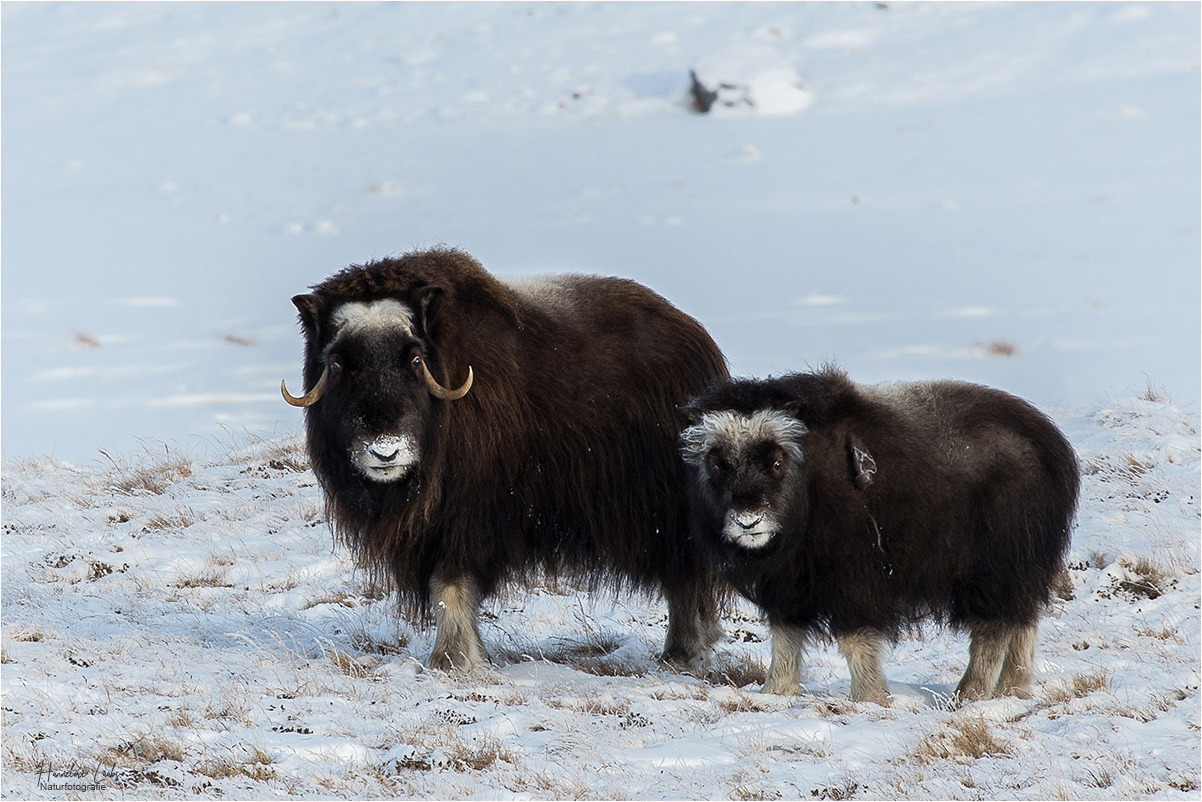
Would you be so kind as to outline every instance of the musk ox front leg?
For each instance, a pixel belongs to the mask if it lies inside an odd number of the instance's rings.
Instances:
[[[883,672],[881,656],[882,644],[880,635],[871,629],[861,629],[838,637],[839,650],[848,663],[851,679],[849,698],[853,701],[862,701],[873,702],[883,706],[888,705],[889,697],[888,685]]]
[[[996,688],[1014,636],[1021,629],[1005,622],[988,621],[974,623],[970,627],[969,663],[956,691],[956,695],[961,702],[970,702],[990,698]],[[1030,644],[1033,652],[1033,638]],[[1028,670],[1031,664],[1027,661]]]
[[[709,588],[691,587],[684,591],[678,592],[665,591],[669,612],[668,629],[662,654],[660,659],[676,670],[686,672],[698,669],[704,671],[709,665],[711,648],[724,634],[718,617],[717,606],[712,592]]]
[[[1012,637],[997,685],[994,692],[995,696],[1009,695],[1025,699],[1031,698],[1032,670],[1037,638],[1037,624],[1016,629]]]
[[[782,695],[796,695],[800,693],[800,662],[803,649],[809,638],[809,632],[805,629],[770,622],[771,650],[771,661],[761,692]]]
[[[427,663],[429,667],[447,671],[467,671],[479,665],[488,663],[489,659],[479,632],[478,615],[481,598],[477,582],[464,576],[453,579],[434,579],[431,583],[431,594],[433,599],[437,629],[434,646]]]

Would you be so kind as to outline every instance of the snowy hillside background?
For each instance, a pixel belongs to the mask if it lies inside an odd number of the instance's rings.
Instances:
[[[39,788],[39,770],[98,776],[104,788],[81,797],[872,798],[1198,798],[1200,777],[1199,336],[1199,5],[1171,3],[965,4],[5,4],[0,7],[2,89],[2,620],[2,798],[70,797]],[[966,661],[965,639],[932,628],[901,642],[886,662],[894,706],[847,703],[847,667],[830,646],[809,654],[802,697],[761,696],[768,633],[747,604],[732,610],[710,675],[687,677],[656,665],[667,616],[660,601],[588,595],[566,583],[515,589],[486,605],[484,635],[496,665],[463,678],[422,669],[433,631],[394,616],[392,604],[332,544],[319,492],[295,433],[300,416],[278,398],[279,379],[298,385],[300,345],[289,297],[343,265],[443,242],[469,250],[498,274],[575,270],[634,277],[664,294],[709,327],[739,375],[780,372],[835,358],[859,380],[953,377],[988,383],[1032,399],[1064,426],[1084,465],[1082,507],[1070,557],[1072,586],[1042,625],[1036,699],[981,702],[952,711],[946,701]],[[692,114],[684,101],[689,69],[723,90],[711,115]]]
[[[1149,380],[1183,403],[1198,402],[1200,381],[1199,6],[1191,3],[445,4],[3,3],[2,455],[94,459],[98,448],[127,452],[143,437],[198,450],[222,431],[290,432],[301,414],[279,401],[279,379],[299,380],[300,342],[290,297],[343,266],[439,243],[465,248],[495,272],[510,274],[571,270],[626,276],[648,284],[706,324],[740,375],[777,373],[836,358],[860,381],[951,376],[996,385],[1047,407],[1139,392]],[[707,82],[736,84],[710,116],[693,115],[682,104],[691,67]]]

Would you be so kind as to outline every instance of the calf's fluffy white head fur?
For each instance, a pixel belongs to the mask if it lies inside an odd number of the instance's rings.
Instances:
[[[767,450],[778,449],[786,459],[797,465],[804,464],[804,455],[799,440],[808,430],[801,421],[782,411],[768,409],[746,414],[723,410],[704,414],[697,423],[681,432],[682,456],[698,473],[698,479],[725,509],[722,536],[736,546],[752,550],[766,546],[779,531],[780,522],[768,496],[757,493],[737,500],[731,488],[719,478],[723,473],[745,474],[752,471],[755,460]]]

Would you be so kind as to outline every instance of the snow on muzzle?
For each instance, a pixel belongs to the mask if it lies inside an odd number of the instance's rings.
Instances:
[[[756,549],[763,547],[775,536],[778,526],[775,516],[766,510],[730,510],[727,514],[723,532],[725,539],[741,548]]]
[[[419,459],[419,450],[410,435],[380,435],[373,439],[360,441],[353,449],[352,459],[356,466],[367,478],[382,482],[394,481],[403,477],[416,465]]]

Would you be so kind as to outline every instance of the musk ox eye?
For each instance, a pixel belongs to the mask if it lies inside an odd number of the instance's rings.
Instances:
[[[783,460],[779,458],[772,463],[771,469],[774,474],[779,474],[783,469]]]
[[[721,466],[719,460],[713,456],[709,456],[706,461],[707,471],[710,476],[714,478],[718,478],[722,472]]]
[[[418,354],[412,357],[411,363],[412,367],[416,369],[422,367],[422,358],[420,354]]]
[[[329,361],[328,368],[331,376],[336,376],[341,373],[343,367],[340,361],[334,359]]]

